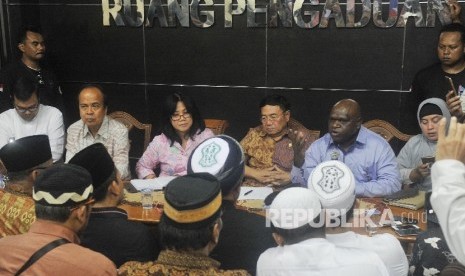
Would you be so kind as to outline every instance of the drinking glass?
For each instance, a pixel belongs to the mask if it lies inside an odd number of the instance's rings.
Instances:
[[[152,190],[150,189],[144,189],[142,190],[141,191],[141,202],[143,209],[152,209],[153,207],[153,199]]]

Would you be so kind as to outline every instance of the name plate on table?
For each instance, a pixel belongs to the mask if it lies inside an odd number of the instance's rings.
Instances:
[[[163,190],[166,185],[172,180],[177,177],[175,176],[168,176],[164,177],[159,177],[152,179],[134,179],[130,181],[130,182],[134,188],[138,191],[145,190],[143,189],[158,190]]]

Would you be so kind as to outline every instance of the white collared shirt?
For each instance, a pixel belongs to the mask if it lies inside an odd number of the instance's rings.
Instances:
[[[269,249],[260,255],[257,265],[257,275],[295,275],[310,276],[314,275],[323,276],[333,276],[337,275],[352,276],[385,276],[389,275],[385,266],[377,254],[371,251],[351,248],[338,247],[326,239],[320,238],[308,239],[297,244],[281,246]]]
[[[432,181],[432,194],[430,199],[433,209],[437,216],[448,246],[453,254],[461,264],[465,264],[465,186],[465,165],[461,162],[457,160],[439,160],[433,164],[431,173]]]
[[[372,251],[378,255],[385,265],[388,271],[390,276],[406,276],[408,273],[408,261],[404,251],[398,239],[389,233],[378,234],[371,237],[354,233],[353,231],[337,234],[327,234],[326,239],[332,243],[340,247],[353,248]]]
[[[31,121],[27,121],[22,118],[21,117],[14,108],[6,111],[0,114],[0,148],[7,144],[10,138],[19,139],[27,136],[38,135],[47,135],[49,139],[52,155],[53,162],[60,160],[63,154],[65,141],[63,117],[61,112],[57,108],[50,106],[40,104],[37,114]]]

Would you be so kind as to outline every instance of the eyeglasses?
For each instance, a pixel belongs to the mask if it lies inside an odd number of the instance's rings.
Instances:
[[[30,107],[26,108],[20,107],[15,104],[14,105],[16,110],[20,113],[27,113],[25,112],[33,113],[37,111],[39,107],[39,103],[36,104]]]
[[[183,113],[181,114],[175,114],[171,115],[171,120],[176,121],[180,120],[182,116],[184,119],[188,119],[191,118],[191,114],[189,113]]]
[[[285,113],[283,113],[279,115],[277,114],[273,114],[269,116],[264,116],[266,115],[260,117],[261,122],[265,122],[269,120],[269,121],[274,122],[279,120],[284,114]]]
[[[89,108],[93,111],[95,112],[96,111],[102,108],[102,105],[97,103],[90,105],[79,105],[80,110],[88,110]]]

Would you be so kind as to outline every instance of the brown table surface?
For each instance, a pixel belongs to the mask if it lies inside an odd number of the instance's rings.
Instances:
[[[408,217],[406,218],[415,219],[418,221],[418,225],[422,231],[426,231],[426,217],[424,213],[424,207],[417,210],[412,210],[405,208],[393,206],[388,206],[383,203],[381,198],[361,198],[356,200],[355,208],[359,208],[363,203],[368,204],[376,204],[378,210],[384,208],[391,211],[393,216]],[[400,236],[395,233],[394,229],[390,226],[386,226],[382,227],[378,227],[376,233],[389,233],[397,237],[399,241],[409,243],[414,243],[416,239],[416,235]],[[364,226],[352,227],[327,227],[326,233],[330,234],[341,233],[349,231],[355,232],[359,234],[367,235],[367,233]],[[383,215],[374,215],[370,217],[374,223],[378,223]],[[388,217],[383,217],[386,219]]]
[[[151,224],[158,223],[160,220],[162,212],[162,208],[164,203],[164,195],[162,191],[153,191],[154,208],[150,209],[143,209],[141,203],[141,193],[130,193],[126,191],[125,195],[125,199],[122,204],[117,207],[123,209],[127,212],[129,220],[137,221]]]
[[[124,209],[128,214],[128,219],[131,220],[136,221],[153,224],[158,223],[160,220],[162,212],[162,208],[143,209],[142,206],[139,206],[127,204],[123,204],[118,206],[120,208]]]
[[[154,208],[147,210],[142,208],[140,204],[134,201],[130,202],[126,202],[119,206],[119,207],[127,211],[129,220],[138,221],[151,224],[159,223],[161,217],[163,204],[162,199],[163,192],[159,191],[154,193]],[[392,206],[388,206],[383,203],[381,198],[361,198],[356,200],[355,208],[365,208],[368,206],[375,206],[379,211],[390,210],[394,216],[399,216],[411,218],[418,220],[418,225],[422,230],[426,230],[426,223],[424,209],[414,210]],[[258,207],[263,205],[260,201],[238,202],[238,208],[261,215],[265,215],[265,210]],[[353,231],[360,234],[367,235],[365,228],[357,225],[349,227],[327,227],[326,233],[330,234],[341,233],[349,231]],[[389,233],[394,235],[402,242],[412,243],[416,241],[416,236],[398,236],[390,226],[378,227],[376,233]],[[373,215],[372,218],[373,222],[378,223],[382,215]],[[132,200],[136,200],[141,195],[136,194],[132,194]],[[350,219],[348,223],[354,223]]]

